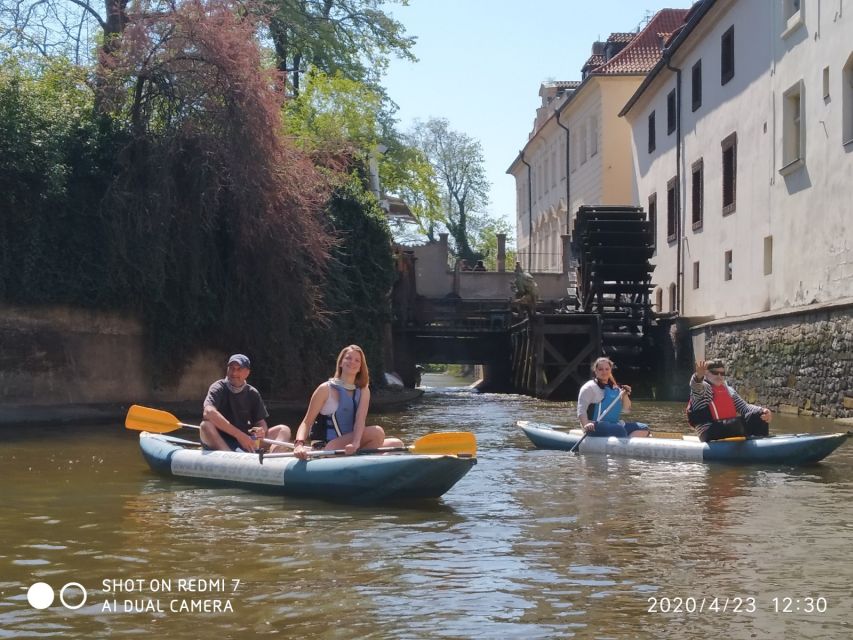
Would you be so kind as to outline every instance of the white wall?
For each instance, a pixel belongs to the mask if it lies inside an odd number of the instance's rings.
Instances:
[[[849,239],[853,193],[851,145],[842,145],[842,67],[853,49],[853,10],[836,15],[837,4],[818,12],[819,3],[804,1],[803,25],[783,38],[782,3],[768,0],[743,0],[717,3],[673,56],[672,65],[682,69],[682,120],[683,152],[680,181],[683,229],[684,301],[682,316],[736,316],[853,296],[853,244]],[[663,311],[670,308],[669,286],[677,279],[677,241],[667,242],[667,181],[676,175],[676,134],[666,134],[666,97],[676,84],[676,75],[665,69],[626,115],[632,131],[636,193],[642,206],[647,207],[649,194],[657,193],[657,229],[654,282],[664,290]],[[804,167],[782,177],[782,93],[802,78],[805,91],[806,150]],[[722,214],[722,139],[737,133],[736,211]],[[701,157],[704,164],[704,210],[701,230],[692,230],[691,165]],[[720,36],[733,24],[735,29],[735,75],[726,85],[720,83]],[[691,68],[701,57],[703,76],[702,106],[693,113],[691,102]],[[657,148],[651,155],[647,150],[647,122],[650,111],[656,110]],[[772,273],[765,275],[764,238],[773,236]],[[724,280],[724,252],[733,251],[732,280]],[[827,65],[830,70],[830,99],[822,97],[822,72]],[[693,289],[693,261],[699,261],[699,289]]]

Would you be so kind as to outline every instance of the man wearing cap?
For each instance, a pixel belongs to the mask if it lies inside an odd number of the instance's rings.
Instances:
[[[234,354],[228,359],[225,379],[218,380],[211,385],[204,401],[200,435],[203,446],[207,449],[216,450],[234,450],[255,451],[258,442],[250,436],[250,429],[256,428],[257,437],[288,441],[290,437],[290,429],[285,425],[278,425],[267,430],[266,419],[269,415],[258,390],[246,382],[252,368],[249,358],[243,354]]]
[[[772,412],[767,408],[750,404],[743,400],[733,388],[725,382],[725,362],[718,358],[706,361],[700,360],[696,362],[695,372],[690,381],[690,398],[687,408],[688,421],[695,429],[701,441],[705,442],[738,436],[766,436],[770,433],[768,424],[772,418]]]

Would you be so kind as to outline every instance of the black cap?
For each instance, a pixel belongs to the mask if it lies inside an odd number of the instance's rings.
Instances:
[[[235,354],[230,356],[227,364],[236,363],[240,366],[246,368],[251,369],[251,364],[249,358],[243,354]]]

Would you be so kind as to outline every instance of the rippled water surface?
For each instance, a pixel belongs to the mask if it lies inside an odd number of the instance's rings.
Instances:
[[[0,460],[5,488],[0,513],[0,638],[140,637],[157,632],[173,639],[206,637],[411,638],[851,638],[853,630],[853,445],[848,444],[822,463],[808,468],[727,466],[619,459],[536,450],[513,424],[518,419],[570,423],[573,403],[546,403],[526,397],[475,394],[462,387],[432,388],[408,410],[373,418],[408,441],[437,430],[471,430],[478,436],[479,464],[438,502],[410,507],[352,507],[254,494],[240,489],[200,486],[152,475],[139,453],[135,434],[119,426],[47,429],[23,436],[8,428],[0,432]],[[682,405],[636,401],[635,417],[670,430],[683,420]],[[776,419],[774,432],[842,430],[830,421]],[[47,582],[57,593],[53,605],[41,611],[28,605],[27,590],[35,582]]]

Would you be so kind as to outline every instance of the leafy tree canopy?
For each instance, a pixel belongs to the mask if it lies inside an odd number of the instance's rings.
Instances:
[[[457,257],[473,261],[477,256],[471,247],[470,229],[473,218],[484,215],[484,210],[488,203],[489,184],[486,178],[482,148],[480,142],[464,133],[451,129],[449,121],[443,118],[432,118],[425,122],[417,122],[411,134],[411,139],[429,161],[437,178],[439,186],[444,223],[453,239]]]
[[[393,55],[415,61],[412,49],[416,39],[407,34],[402,24],[383,10],[389,4],[407,5],[409,0],[264,0],[264,13],[269,17],[269,33],[274,45],[279,69],[287,75],[290,89],[295,96],[300,93],[303,75],[313,68],[332,75],[336,74],[376,87],[387,66],[389,57]]]

